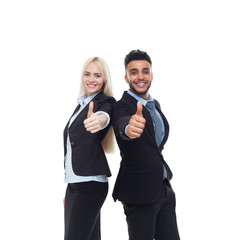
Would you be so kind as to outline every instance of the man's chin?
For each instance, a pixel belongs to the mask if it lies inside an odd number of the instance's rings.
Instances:
[[[138,95],[144,96],[143,95],[147,94],[148,90],[149,89],[147,89],[143,91],[139,91],[134,88],[131,87],[131,91]]]
[[[146,94],[147,94],[148,91],[145,91],[141,92],[137,91],[136,93],[139,95],[143,95],[142,96]]]
[[[142,96],[146,94],[147,94],[148,91],[151,85],[151,84],[147,87],[148,88],[143,91],[143,90],[140,91],[136,90],[132,84],[129,84],[131,90],[136,94]]]

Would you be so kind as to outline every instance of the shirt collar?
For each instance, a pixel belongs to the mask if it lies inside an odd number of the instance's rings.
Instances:
[[[88,97],[87,96],[86,94],[83,95],[77,99],[77,103],[80,104],[81,107],[85,106],[97,95],[100,91]]]
[[[146,106],[147,102],[151,101],[154,102],[154,101],[150,94],[149,95],[149,100],[147,101],[144,99],[138,96],[131,91],[129,90],[126,92],[137,100],[141,102],[143,105],[144,106]]]

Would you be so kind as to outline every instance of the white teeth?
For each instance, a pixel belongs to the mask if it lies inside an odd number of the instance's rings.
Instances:
[[[146,84],[144,83],[139,83],[136,85],[140,86],[144,86]]]

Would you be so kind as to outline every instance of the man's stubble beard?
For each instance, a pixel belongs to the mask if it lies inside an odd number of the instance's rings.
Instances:
[[[142,92],[138,92],[129,81],[129,86],[131,90],[135,93],[139,95],[143,95],[147,94],[148,91],[151,85],[151,81],[150,83],[146,90],[147,91]]]

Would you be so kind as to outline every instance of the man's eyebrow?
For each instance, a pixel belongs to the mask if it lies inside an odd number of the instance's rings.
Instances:
[[[148,67],[144,68],[142,69],[144,70],[150,70],[150,68],[146,68]]]
[[[129,72],[133,71],[137,71],[139,69],[135,68],[134,68],[129,70],[131,71]]]
[[[141,69],[136,68],[132,68],[131,70],[130,68],[130,72],[133,71],[137,71]],[[147,68],[142,68],[142,70],[150,70],[150,68],[149,68],[145,67]]]

